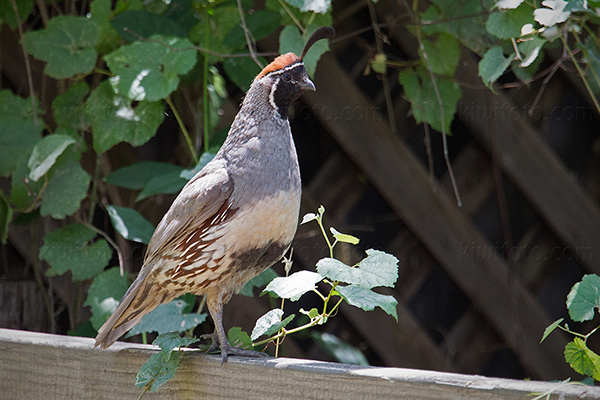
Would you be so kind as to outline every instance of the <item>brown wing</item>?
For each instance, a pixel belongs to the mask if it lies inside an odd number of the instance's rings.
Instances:
[[[224,167],[217,162],[208,165],[188,182],[174,202],[157,227],[150,241],[145,258],[145,264],[163,252],[165,248],[174,248],[182,238],[186,237],[218,212],[227,202],[233,190],[233,183]]]

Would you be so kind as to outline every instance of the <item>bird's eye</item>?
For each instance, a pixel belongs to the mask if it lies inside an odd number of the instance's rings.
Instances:
[[[283,80],[287,82],[289,82],[291,79],[291,75],[289,73],[285,73],[283,76]]]

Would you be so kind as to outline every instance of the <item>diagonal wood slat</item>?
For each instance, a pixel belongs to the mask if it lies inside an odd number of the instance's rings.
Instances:
[[[305,100],[312,106],[315,114],[347,153],[364,171],[377,189],[463,290],[471,299],[520,358],[532,376],[544,379],[560,379],[570,373],[561,353],[567,339],[562,335],[553,335],[550,342],[539,345],[539,338],[545,327],[552,322],[540,305],[520,282],[510,278],[508,266],[497,256],[490,245],[440,188],[433,190],[428,174],[411,152],[390,131],[386,124],[379,118],[363,95],[329,55],[322,58],[315,79],[317,91],[305,96]],[[363,118],[344,118],[348,109],[362,111]],[[513,305],[518,303],[518,311]]]

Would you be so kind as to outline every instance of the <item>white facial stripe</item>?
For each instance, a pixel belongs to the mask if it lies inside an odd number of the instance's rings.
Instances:
[[[262,78],[267,77],[268,77],[274,74],[278,74],[282,72],[290,70],[302,64],[302,62],[297,62],[295,63],[290,65],[284,68],[273,71],[267,74]]]
[[[274,95],[278,85],[280,79],[278,76],[274,82],[273,82],[269,96],[269,101],[272,106],[275,110],[278,110],[278,108],[275,102]]]

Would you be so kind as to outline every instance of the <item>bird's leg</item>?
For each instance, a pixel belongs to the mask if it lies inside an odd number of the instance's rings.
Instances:
[[[252,350],[248,350],[235,347],[229,344],[222,322],[222,317],[223,305],[221,301],[214,302],[207,299],[207,305],[215,326],[215,331],[211,334],[202,335],[202,338],[209,338],[213,340],[209,348],[209,352],[219,347],[220,347],[223,363],[227,360],[228,355],[232,355],[250,357],[257,357],[268,356],[264,353]]]

